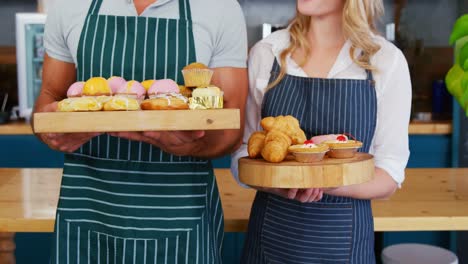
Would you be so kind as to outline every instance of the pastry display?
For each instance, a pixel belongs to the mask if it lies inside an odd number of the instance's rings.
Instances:
[[[115,94],[120,87],[126,83],[126,81],[124,78],[116,76],[113,76],[107,79],[108,84],[111,89],[113,94]]]
[[[185,86],[190,87],[205,87],[209,85],[210,84],[213,73],[213,71],[203,64],[198,62],[194,62],[186,66],[182,69],[182,73],[184,78]]]
[[[144,100],[141,104],[141,108],[145,110],[166,110],[175,109],[173,110],[182,109],[189,109],[188,100],[185,96],[181,95],[178,85],[172,80],[168,79],[155,81],[148,91],[149,99]]]
[[[330,150],[327,155],[332,158],[353,158],[358,149],[362,147],[362,142],[355,139],[351,140],[344,134],[340,134],[331,136],[335,138],[325,140],[322,142],[329,146]]]
[[[197,88],[192,91],[192,96],[189,100],[189,105],[190,109],[216,109],[223,108],[223,92],[218,87],[214,86],[209,86],[207,87],[203,87]]]
[[[315,144],[313,140],[307,140],[302,144],[298,144],[290,146],[288,150],[294,156],[296,161],[306,163],[311,162],[322,161],[329,149],[328,145],[323,143],[319,144]]]
[[[298,144],[303,143],[306,139],[305,133],[300,127],[298,120],[292,116],[289,115],[287,116],[267,117],[262,119],[260,124],[264,130],[269,131],[273,130],[277,130],[281,131],[291,137],[292,141],[292,144]]]

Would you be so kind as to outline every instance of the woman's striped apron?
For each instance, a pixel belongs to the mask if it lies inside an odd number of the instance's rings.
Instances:
[[[370,201],[326,195],[318,202],[310,203],[302,203],[259,191],[255,198],[251,214],[247,237],[242,259],[242,263],[249,264],[272,263],[290,264],[303,263],[347,263],[360,264],[375,263],[373,221]],[[284,115],[293,115],[298,119],[308,138],[314,135],[333,134],[348,132],[363,142],[362,152],[368,152],[375,130],[377,101],[371,72],[368,72],[368,80],[330,79],[310,78],[287,75],[278,85],[267,92],[263,100],[262,117]],[[276,79],[280,70],[279,64],[275,60],[270,82]]]
[[[221,205],[211,163],[198,158],[174,156],[148,144],[103,135],[93,139],[74,153],[65,155],[65,163],[56,220],[52,263],[219,263],[223,232],[223,218]],[[77,80],[81,81],[96,76],[121,76],[128,80],[138,80],[171,78],[182,84],[181,68],[196,60],[189,0],[179,0],[180,19],[170,19],[146,17],[133,17],[97,15],[103,0],[93,0],[84,24],[78,50]]]

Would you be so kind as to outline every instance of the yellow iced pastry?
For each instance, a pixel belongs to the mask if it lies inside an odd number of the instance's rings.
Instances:
[[[101,77],[93,77],[86,81],[83,88],[82,95],[85,96],[101,96],[105,95],[107,96],[112,95],[112,91],[106,79]]]
[[[104,104],[104,110],[107,111],[123,111],[136,110],[140,110],[140,105],[137,99],[124,96],[114,96],[108,101]]]
[[[102,103],[98,101],[95,97],[76,97],[72,98],[67,98],[63,100],[58,103],[58,111],[65,112],[86,111],[98,111],[102,110]]]

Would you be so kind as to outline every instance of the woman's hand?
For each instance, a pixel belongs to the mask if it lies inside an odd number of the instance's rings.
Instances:
[[[52,149],[57,150],[62,152],[66,152],[70,153],[76,150],[92,138],[97,136],[102,133],[40,133],[36,135],[41,139],[41,141],[48,145]],[[55,112],[57,109],[57,102],[53,102],[44,106],[42,110],[44,112]]]
[[[303,203],[307,203],[316,202],[322,199],[323,195],[323,191],[319,188],[298,189],[296,188],[286,189],[278,188],[274,188],[254,187],[258,190],[265,192],[271,193],[282,197],[287,199],[296,200]]]
[[[164,151],[170,153],[181,156],[195,155],[203,146],[203,142],[200,141],[205,135],[205,131],[149,131],[145,132],[126,132],[108,133],[113,136],[125,138],[130,140],[139,141],[145,142],[156,146],[160,148]]]

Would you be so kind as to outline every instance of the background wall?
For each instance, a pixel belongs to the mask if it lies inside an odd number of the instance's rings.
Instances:
[[[15,46],[15,13],[22,12],[35,12],[37,9],[37,2],[34,0],[0,0],[0,25],[2,25],[0,28],[0,46]]]

